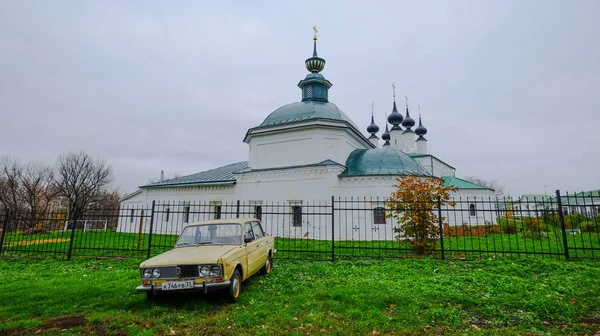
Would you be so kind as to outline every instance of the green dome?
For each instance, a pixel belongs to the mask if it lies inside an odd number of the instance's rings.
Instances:
[[[346,169],[340,176],[388,175],[408,175],[431,176],[431,174],[421,165],[407,154],[398,149],[386,145],[385,147],[372,149],[358,149],[353,151],[349,156],[346,162]]]
[[[259,127],[287,124],[301,121],[321,119],[345,121],[358,131],[357,125],[341,110],[333,103],[318,101],[312,101],[308,100],[306,101],[293,103],[285,105],[277,109],[268,116],[265,119]]]

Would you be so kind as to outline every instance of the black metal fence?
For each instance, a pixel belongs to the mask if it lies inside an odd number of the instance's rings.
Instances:
[[[438,207],[437,203],[408,205],[411,210],[427,211],[437,216],[434,229],[427,234],[429,245],[425,250],[415,250],[413,244],[419,237],[418,231],[404,236],[399,230],[401,226],[396,219],[388,217],[391,213],[389,200],[373,198],[332,198],[322,201],[240,202],[154,202],[146,206],[124,205],[119,209],[91,209],[71,221],[67,212],[59,209],[42,214],[23,211],[12,213],[6,210],[0,213],[0,256],[52,257],[68,259],[76,257],[121,257],[146,258],[171,249],[184,226],[199,221],[222,218],[258,218],[269,235],[276,237],[276,259],[331,260],[362,257],[389,258],[431,256],[436,258],[469,259],[532,256],[568,259],[600,259],[600,192],[561,195],[557,190],[556,195],[521,199],[460,198],[452,200],[455,204]]]

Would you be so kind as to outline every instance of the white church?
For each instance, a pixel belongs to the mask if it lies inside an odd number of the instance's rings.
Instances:
[[[208,204],[220,210],[222,204],[239,201],[259,207],[272,201],[289,206],[295,216],[303,204],[316,202],[331,203],[332,197],[374,199],[367,204],[375,211],[356,214],[375,231],[377,226],[390,225],[391,219],[382,219],[376,210],[383,210],[384,200],[393,192],[397,177],[407,175],[442,178],[445,184],[459,189],[452,197],[466,199],[487,199],[493,195],[493,190],[455,177],[455,168],[428,152],[425,128],[419,115],[418,125],[410,115],[408,103],[404,115],[397,110],[395,99],[380,140],[377,134],[380,130],[372,117],[365,136],[357,126],[340,108],[330,101],[329,91],[333,84],[321,74],[326,64],[325,60],[317,55],[315,34],[313,56],[304,61],[309,74],[297,84],[301,91],[301,100],[280,107],[268,114],[262,123],[248,129],[243,140],[248,146],[248,160],[233,163],[206,171],[140,186],[138,190],[122,199],[122,207],[149,207],[153,202],[196,203]],[[470,224],[475,225],[494,220],[489,217],[492,212],[477,211],[477,201],[471,204],[462,202],[459,216],[454,213],[445,215],[450,225]],[[137,232],[137,225],[130,225],[129,218],[121,218],[118,230]],[[162,220],[154,224],[158,232],[173,232],[164,225],[172,225]],[[294,220],[293,227],[301,227],[304,221],[293,215],[287,225]],[[290,231],[282,223],[282,231],[271,229],[289,237]],[[176,224],[179,228],[191,221],[188,217]],[[360,238],[369,239],[368,229]]]

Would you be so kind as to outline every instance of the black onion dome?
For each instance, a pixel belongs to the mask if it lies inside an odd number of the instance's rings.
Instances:
[[[322,58],[318,57],[316,47],[316,40],[315,38],[314,45],[313,57],[309,58],[305,61],[306,68],[309,72],[313,73],[317,73],[321,72],[324,68],[326,61]]]
[[[377,133],[379,131],[379,127],[374,123],[374,117],[372,116],[371,124],[367,127],[367,132],[373,134]]]
[[[415,121],[410,116],[408,106],[406,109],[406,116],[402,122],[402,126],[406,127],[408,129],[413,126],[415,125]]]
[[[388,124],[386,122],[386,126],[385,131],[382,135],[382,140],[387,141],[391,140],[391,136],[390,136],[388,128]]]
[[[403,116],[399,113],[396,106],[396,102],[394,101],[392,113],[389,115],[387,119],[389,123],[393,125],[392,130],[401,130],[400,124],[401,124],[403,120]]]
[[[422,125],[421,116],[419,116],[419,125],[415,130],[415,134],[419,135],[417,136],[422,136],[426,134],[427,133],[427,129]]]

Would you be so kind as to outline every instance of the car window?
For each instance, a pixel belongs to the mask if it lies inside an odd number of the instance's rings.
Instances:
[[[252,222],[253,231],[256,239],[257,239],[261,238],[265,236],[263,231],[261,227],[259,222]]]
[[[251,223],[250,222],[246,222],[244,228],[244,237],[245,241],[252,241],[254,240],[254,236]]]
[[[189,226],[184,229],[177,242],[176,247],[205,244],[233,244],[237,245],[241,244],[241,225],[236,223],[221,224],[199,225]]]

